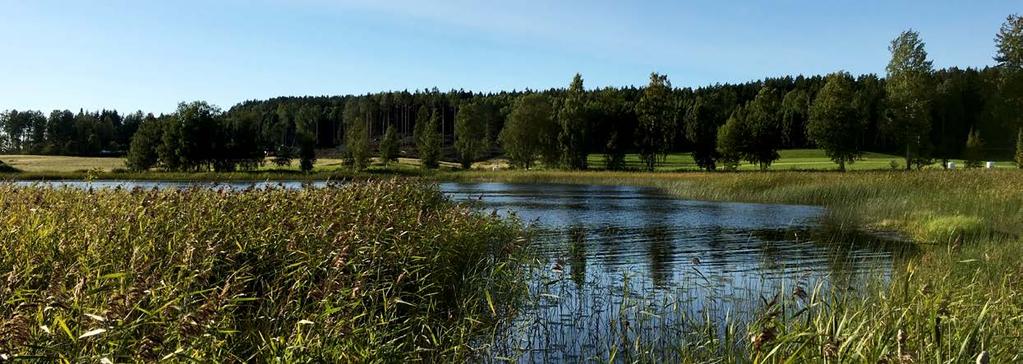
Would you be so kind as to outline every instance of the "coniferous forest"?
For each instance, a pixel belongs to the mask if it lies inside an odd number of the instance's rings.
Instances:
[[[853,75],[840,71],[827,75],[799,75],[693,88],[673,87],[668,75],[653,73],[645,87],[586,87],[581,74],[566,80],[567,88],[486,93],[431,89],[382,92],[362,95],[287,97],[242,102],[225,110],[202,101],[181,103],[171,115],[136,112],[72,110],[7,110],[0,115],[0,153],[87,156],[126,155],[131,169],[204,170],[230,171],[254,169],[267,161],[284,164],[299,158],[310,169],[317,152],[335,151],[359,169],[385,148],[390,160],[397,156],[421,158],[426,166],[436,166],[439,159],[463,164],[503,155],[515,166],[525,168],[536,165],[572,169],[587,169],[587,154],[602,154],[607,169],[623,169],[626,154],[637,153],[647,168],[652,169],[669,153],[690,152],[699,167],[708,170],[731,168],[743,160],[768,169],[782,148],[820,148],[843,167],[867,151],[904,155],[906,169],[948,159],[1013,160],[1023,124],[1023,17],[1009,16],[993,39],[998,48],[995,67],[934,69],[922,35],[910,30],[898,35],[888,47],[892,54],[884,75]]]

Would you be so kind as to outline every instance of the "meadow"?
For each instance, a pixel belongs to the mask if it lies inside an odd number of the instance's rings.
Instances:
[[[224,173],[151,171],[142,173],[133,173],[126,170],[123,157],[81,157],[26,155],[0,155],[0,161],[22,172],[19,178],[28,179],[82,178],[90,174],[112,179],[131,176],[137,179],[179,179],[172,176],[191,176],[195,179],[215,179],[219,176],[224,179],[309,179],[299,175],[311,175],[313,179],[326,179],[332,176],[351,176],[357,174],[346,168],[339,157],[318,158],[312,171],[308,173],[300,173],[298,160],[293,160],[290,164],[279,166],[272,163],[272,159],[267,158],[264,165],[253,171]],[[778,171],[793,170],[814,170],[819,171],[836,170],[839,166],[829,159],[822,150],[812,149],[779,150],[780,158],[769,169]],[[904,161],[901,156],[880,153],[868,152],[855,162],[846,167],[851,171],[900,169],[904,167]],[[377,159],[365,172],[371,174],[423,175],[431,172],[421,170],[419,160],[414,158],[400,158],[385,166]],[[665,156],[656,168],[655,172],[691,172],[700,171],[689,153],[676,153]],[[509,169],[508,161],[499,157],[475,163],[473,170],[500,171]],[[626,154],[625,169],[635,171],[643,170],[643,164],[638,154]],[[589,168],[593,170],[605,170],[604,155],[591,154],[587,157]],[[1016,167],[1011,161],[995,161],[995,169],[1011,169]],[[441,162],[441,172],[461,169],[457,163]],[[738,171],[758,171],[758,166],[745,162],[739,165]],[[965,165],[964,160],[954,159],[960,169]],[[927,168],[941,168],[936,162]]]
[[[451,202],[433,186],[412,181],[387,180],[299,190],[267,189],[236,191],[205,189],[171,190],[95,190],[0,186],[0,238],[5,247],[0,253],[0,357],[64,362],[187,361],[218,362],[284,361],[369,362],[463,360],[476,354],[471,339],[488,329],[511,308],[521,284],[520,255],[527,236],[518,224]]]

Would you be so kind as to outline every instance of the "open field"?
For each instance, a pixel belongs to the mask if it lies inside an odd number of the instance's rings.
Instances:
[[[9,165],[22,171],[29,172],[69,172],[90,170],[109,171],[125,168],[123,158],[113,157],[82,157],[60,156],[34,155],[0,155],[0,160]]]
[[[56,175],[62,173],[106,172],[121,171],[125,168],[123,158],[111,157],[78,157],[27,155],[0,155],[0,160],[24,172]],[[812,149],[779,150],[781,158],[771,166],[770,170],[836,170],[838,166],[827,158],[823,151]],[[892,170],[892,161],[900,168],[905,164],[900,156],[877,153],[866,153],[861,159],[846,167],[850,170]],[[669,154],[655,170],[660,172],[698,171],[689,153]],[[377,161],[371,169],[380,172],[392,170],[401,174],[411,174],[410,170],[419,168],[419,160],[414,158],[399,158],[398,163],[392,163],[386,169]],[[336,158],[319,158],[315,163],[313,173],[329,174],[336,173],[344,174],[343,160]],[[299,171],[299,160],[294,160],[288,166],[276,166],[269,157],[263,166],[253,172],[264,173],[286,173]],[[483,170],[504,170],[510,167],[502,157],[475,163],[473,168]],[[626,158],[626,168],[632,170],[643,170],[643,165],[637,154],[628,154]],[[604,168],[603,155],[591,154],[588,158],[590,168],[599,170]],[[1013,162],[1006,161],[998,161],[995,168],[1016,168]],[[757,166],[747,163],[742,163],[738,170],[751,171],[759,170]],[[442,169],[460,169],[459,164],[452,162],[441,162]],[[961,169],[965,163],[961,160],[954,160]],[[928,168],[941,168],[937,163]]]
[[[0,285],[0,354],[67,362],[159,360],[218,362],[309,361],[345,362],[425,360],[460,360],[472,355],[469,340],[491,326],[514,300],[521,281],[515,266],[525,232],[515,224],[450,202],[436,189],[421,183],[391,180],[320,189],[225,192],[207,189],[146,191],[27,188],[0,184],[1,228]]]
[[[829,159],[822,150],[812,149],[779,150],[781,158],[770,166],[770,170],[838,170],[838,165]],[[899,168],[904,168],[905,164],[902,156],[869,152],[863,155],[861,159],[847,166],[847,170],[892,170],[892,162],[896,163]],[[697,166],[689,153],[669,154],[660,165],[656,166],[656,171],[683,171],[698,170]],[[643,170],[644,166],[638,154],[627,154],[626,159],[626,169]],[[603,156],[598,154],[591,154],[588,158],[588,163],[591,169],[603,169],[605,165]],[[743,161],[739,166],[739,170],[748,171],[760,170],[758,166]],[[997,168],[1016,168],[1011,161],[999,161],[995,163]],[[960,169],[964,164],[962,160],[954,160]],[[939,164],[933,164],[930,168],[940,168]]]

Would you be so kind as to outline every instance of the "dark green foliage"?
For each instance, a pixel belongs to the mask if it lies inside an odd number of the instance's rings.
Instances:
[[[145,171],[157,165],[159,161],[158,149],[163,140],[162,137],[164,126],[162,122],[151,115],[149,115],[139,126],[137,130],[131,138],[130,148],[126,158],[126,165],[130,170],[137,171]]]
[[[399,142],[396,130],[393,125],[389,125],[379,145],[379,152],[381,161],[386,167],[390,162],[398,160],[399,152]]]
[[[731,170],[735,170],[744,156],[745,152],[748,148],[747,144],[750,138],[750,133],[749,126],[746,120],[745,109],[741,107],[736,109],[728,119],[725,124],[720,127],[717,133],[717,146],[718,160],[725,169]]]
[[[963,156],[966,168],[979,168],[983,160],[983,153],[984,143],[980,136],[979,131],[972,129],[965,144]]]
[[[490,144],[487,135],[487,117],[485,107],[481,104],[477,102],[469,102],[461,106],[455,118],[455,138],[454,147],[458,154],[459,161],[464,169],[471,169],[472,163],[483,157],[490,148]]]
[[[784,146],[792,148],[797,148],[806,144],[806,128],[810,113],[809,108],[812,100],[804,89],[796,89],[786,93],[782,101],[781,109],[782,137]]]
[[[815,99],[811,108],[809,122],[806,128],[808,137],[817,145],[834,161],[839,164],[839,169],[844,171],[847,163],[852,163],[863,154],[861,143],[861,137],[864,128],[861,115],[853,104],[854,83],[851,75],[845,72],[839,72],[827,76],[827,82]]]
[[[674,113],[671,107],[674,103],[670,92],[671,86],[666,75],[651,73],[650,81],[636,106],[636,112],[638,119],[638,125],[636,133],[636,146],[646,169],[653,171],[659,159],[663,159],[670,150],[674,132]]]
[[[932,93],[932,63],[928,60],[924,45],[917,32],[910,30],[902,33],[892,41],[890,48],[893,57],[887,67],[888,77],[886,84],[888,103],[887,130],[905,149],[906,168],[908,169],[914,164],[918,165],[927,158],[931,143],[928,137],[931,127],[930,110]]]
[[[308,172],[313,169],[316,159],[315,147],[316,147],[317,120],[321,114],[321,110],[316,106],[305,105],[299,109],[295,119],[296,131],[296,137],[299,151],[300,171]]]
[[[1001,67],[1014,70],[1023,70],[1023,17],[1013,14],[1008,16],[996,35],[997,54],[995,59]]]
[[[580,74],[576,74],[561,100],[557,116],[557,120],[560,126],[559,141],[561,145],[564,166],[570,169],[583,170],[587,168],[587,160],[589,141],[590,121],[585,108],[587,103],[586,96],[583,86],[583,80]]]
[[[624,169],[626,150],[632,146],[632,137],[635,133],[636,121],[634,107],[622,90],[611,88],[597,90],[589,101],[587,111],[592,122],[593,131],[591,148],[602,151],[606,169],[615,170]]]
[[[692,155],[694,160],[699,167],[709,171],[716,169],[716,162],[719,156],[716,148],[718,127],[717,114],[710,104],[701,96],[697,96],[695,103],[689,107],[684,119],[685,133],[688,140],[692,147]]]
[[[528,94],[522,96],[516,101],[505,126],[499,135],[499,140],[511,164],[517,167],[527,169],[531,168],[536,160],[541,157],[545,150],[550,151],[549,143],[552,135],[557,135],[557,126],[552,119],[553,109],[547,97],[540,94]]]
[[[370,151],[369,140],[368,122],[364,117],[367,105],[363,102],[356,100],[350,100],[345,110],[344,114],[345,126],[345,151],[344,153],[346,164],[350,167],[356,170],[362,170],[369,166]]]
[[[315,137],[311,134],[301,134],[298,136],[299,140],[299,147],[300,169],[301,171],[308,172],[312,170],[316,161],[315,144]]]
[[[274,152],[273,164],[278,167],[286,167],[290,165],[295,154],[292,147],[284,144],[280,144]]]
[[[751,163],[759,165],[761,170],[765,170],[776,160],[780,157],[777,151],[782,146],[782,131],[779,112],[781,101],[777,91],[769,86],[764,86],[754,99],[746,108],[745,120],[747,125],[748,139],[745,143],[745,148],[742,153],[744,158]]]
[[[14,173],[19,172],[19,170],[7,164],[2,161],[0,161],[0,173]]]
[[[174,117],[169,120],[165,127],[163,138],[165,153],[170,161],[163,164],[170,169],[194,171],[213,168],[218,145],[219,123],[222,115],[220,109],[203,101],[197,101],[190,103],[180,103]]]
[[[440,117],[438,112],[434,111],[430,116],[428,123],[426,123],[417,138],[417,146],[422,167],[430,169],[438,169],[442,151],[442,136],[438,129],[440,128]]]

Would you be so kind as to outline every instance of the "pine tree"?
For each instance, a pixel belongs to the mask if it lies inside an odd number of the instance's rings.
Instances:
[[[364,170],[369,164],[370,151],[369,146],[368,122],[364,117],[367,105],[354,99],[349,101],[346,105],[343,116],[345,127],[345,159],[347,164],[354,170]]]

